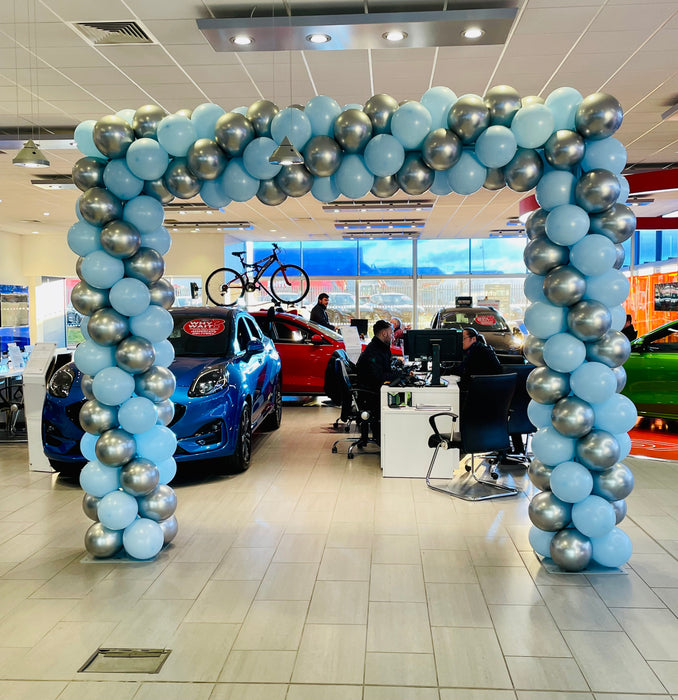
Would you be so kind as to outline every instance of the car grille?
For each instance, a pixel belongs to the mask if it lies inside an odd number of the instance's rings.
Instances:
[[[85,398],[84,400],[74,403],[67,405],[65,409],[65,413],[69,420],[77,426],[80,427],[79,417],[79,413],[86,400]]]
[[[170,428],[178,422],[184,415],[186,411],[186,406],[179,403],[174,403],[174,416],[172,420],[167,427],[171,427]]]

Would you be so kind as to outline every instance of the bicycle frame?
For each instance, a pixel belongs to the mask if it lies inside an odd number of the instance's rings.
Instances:
[[[273,253],[266,257],[252,263],[245,263],[241,256],[240,260],[243,267],[245,280],[247,284],[257,285],[263,289],[273,298],[273,296],[261,279],[269,268],[276,262],[282,266],[282,264],[278,256],[278,248],[274,245]],[[283,267],[283,277],[286,283],[289,283],[287,276]],[[250,278],[250,270],[254,270],[255,274],[253,279]]]

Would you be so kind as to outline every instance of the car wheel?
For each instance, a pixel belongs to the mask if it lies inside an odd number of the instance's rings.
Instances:
[[[269,431],[273,431],[280,428],[282,416],[282,398],[281,379],[279,378],[276,384],[273,397],[273,409],[272,413],[268,415],[261,425],[262,430]]]
[[[251,412],[249,404],[245,403],[242,409],[239,422],[238,433],[235,450],[231,456],[227,458],[227,464],[232,472],[244,472],[250,467],[252,434],[251,421]]]

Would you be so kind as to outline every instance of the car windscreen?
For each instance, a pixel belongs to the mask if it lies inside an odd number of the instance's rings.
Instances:
[[[482,309],[464,309],[462,310],[443,310],[441,313],[438,327],[445,328],[457,328],[472,327],[480,332],[491,331],[505,331],[509,330],[508,326],[502,317],[490,310]]]
[[[341,341],[343,339],[340,334],[328,328],[315,323],[315,322],[308,320],[304,320],[305,324],[315,333],[320,333],[325,335],[335,340]]]
[[[232,324],[230,318],[202,316],[193,316],[189,313],[174,315],[174,327],[170,335],[169,339],[173,346],[177,357],[204,356],[219,357],[227,355],[230,347],[231,329]]]

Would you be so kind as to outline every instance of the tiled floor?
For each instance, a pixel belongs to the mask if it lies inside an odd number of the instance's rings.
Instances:
[[[336,408],[286,405],[281,431],[256,437],[252,467],[244,475],[178,484],[180,532],[172,546],[150,563],[111,562],[87,563],[82,543],[89,521],[80,509],[81,490],[50,475],[28,472],[26,446],[0,446],[0,698],[11,700],[181,699],[294,700],[590,700],[678,698],[678,464],[628,458],[637,481],[623,526],[634,542],[634,554],[624,574],[548,574],[528,547],[527,495],[471,504],[428,490],[422,479],[382,479],[377,456],[360,456],[351,461],[330,452]],[[170,648],[172,652],[158,675],[78,674],[78,669],[99,646]],[[523,476],[516,481],[531,494]]]

